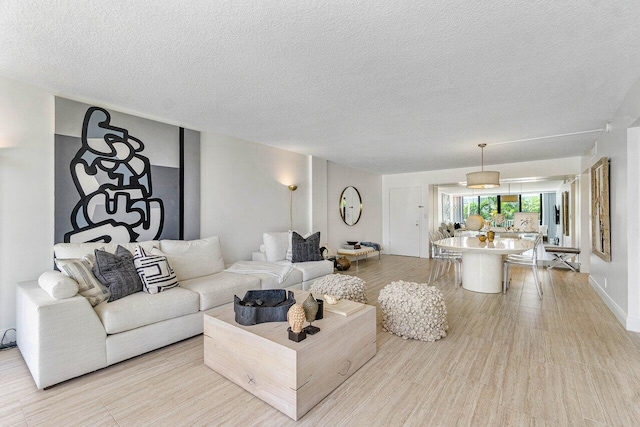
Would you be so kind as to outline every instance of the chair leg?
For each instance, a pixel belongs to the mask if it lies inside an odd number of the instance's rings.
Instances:
[[[509,268],[507,263],[505,262],[503,265],[503,293],[507,294],[506,293],[508,280]]]
[[[537,272],[537,267],[538,266],[534,265],[532,267],[533,276],[539,298],[542,299],[543,293],[539,280]]]
[[[433,258],[429,276],[428,280],[428,284],[431,284],[436,281],[439,275],[440,266],[441,264],[441,260],[436,258]]]

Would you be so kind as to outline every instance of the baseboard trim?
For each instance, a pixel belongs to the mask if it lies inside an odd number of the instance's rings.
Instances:
[[[602,299],[605,304],[615,316],[622,325],[627,329],[629,329],[628,324],[628,320],[627,313],[620,307],[617,304],[604,290],[596,280],[589,274],[589,282],[592,287],[599,295]]]
[[[626,325],[626,329],[630,331],[636,332],[640,332],[640,318],[636,318],[628,317],[627,320]]]

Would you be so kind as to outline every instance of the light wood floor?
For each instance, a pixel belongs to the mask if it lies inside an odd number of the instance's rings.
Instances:
[[[430,425],[517,426],[529,425],[640,426],[640,336],[624,330],[590,286],[585,275],[563,271],[540,269],[545,294],[543,302],[537,298],[530,270],[514,269],[512,285],[506,296],[477,294],[453,287],[451,273],[436,284],[444,293],[448,309],[449,335],[440,341],[429,343],[403,339],[382,331],[378,312],[378,352],[376,356],[307,414],[298,424],[323,426],[344,425]],[[36,389],[18,350],[0,351],[0,425],[170,426],[185,425],[294,425],[293,421],[203,365],[203,338],[199,336],[42,391]],[[380,263],[374,258],[360,264],[360,271],[349,270],[366,280],[370,303],[375,303],[380,289],[393,280],[427,282],[428,260],[384,255]]]

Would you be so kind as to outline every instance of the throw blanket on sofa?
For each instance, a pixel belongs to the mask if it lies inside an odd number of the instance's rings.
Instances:
[[[361,245],[364,246],[372,247],[374,250],[379,251],[381,250],[381,245],[377,243],[371,242],[360,242]]]
[[[238,261],[224,271],[240,274],[268,274],[277,277],[280,283],[284,282],[292,270],[292,265],[279,265],[265,262],[255,261]]]

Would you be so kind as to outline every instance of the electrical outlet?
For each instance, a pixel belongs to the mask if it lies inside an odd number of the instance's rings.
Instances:
[[[604,287],[607,288],[607,278],[604,278]]]

